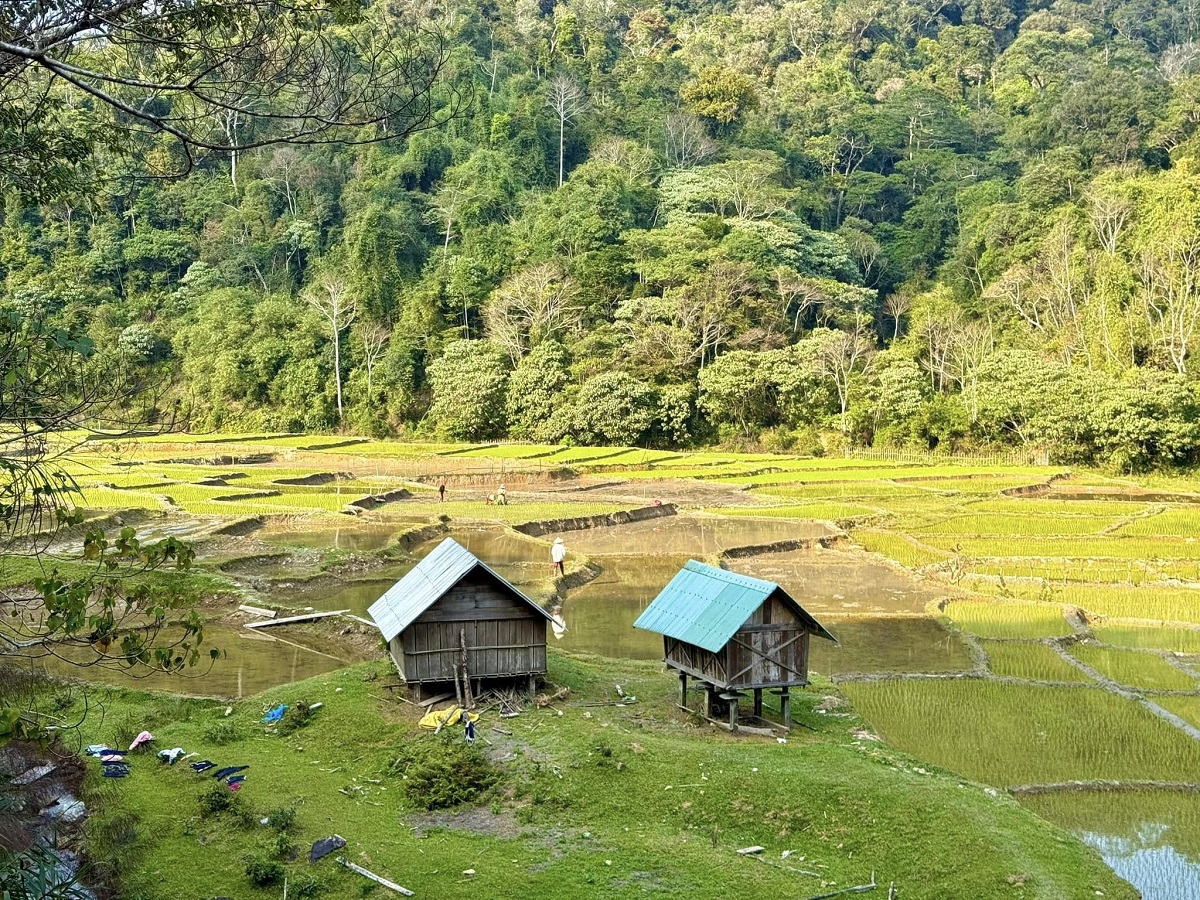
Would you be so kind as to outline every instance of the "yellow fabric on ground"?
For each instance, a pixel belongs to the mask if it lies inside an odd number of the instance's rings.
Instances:
[[[454,706],[438,711],[430,711],[418,721],[419,727],[427,729],[434,729],[457,724],[461,721],[465,711],[460,706]],[[479,713],[472,712],[467,714],[472,722],[479,720]]]

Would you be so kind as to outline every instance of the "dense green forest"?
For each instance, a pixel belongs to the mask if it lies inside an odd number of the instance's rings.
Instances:
[[[669,446],[716,442],[818,453],[850,445],[969,449],[997,445],[1045,447],[1060,461],[1094,461],[1125,470],[1200,460],[1200,371],[1193,361],[1200,316],[1200,0],[740,0],[497,0],[422,10],[452,41],[447,78],[466,86],[454,117],[401,139],[354,146],[279,146],[200,156],[186,175],[155,179],[112,146],[97,146],[80,184],[41,196],[9,177],[0,227],[0,276],[8,309],[89,335],[101,351],[174,375],[172,391],[193,430],[348,430],[375,434]]]

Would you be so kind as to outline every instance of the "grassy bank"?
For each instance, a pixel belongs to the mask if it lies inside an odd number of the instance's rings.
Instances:
[[[551,654],[551,679],[572,689],[568,699],[510,720],[485,713],[478,734],[498,780],[473,805],[427,813],[405,788],[412,763],[393,771],[392,762],[407,747],[438,756],[462,740],[460,728],[438,737],[416,729],[416,708],[393,699],[386,663],[369,663],[274,690],[234,705],[227,717],[224,704],[115,691],[84,727],[87,742],[126,741],[142,727],[154,731],[157,747],[181,746],[219,764],[251,766],[233,809],[205,813],[199,799],[214,782],[186,767],[160,765],[151,755],[133,757],[132,776],[118,781],[89,776],[92,850],[110,872],[118,872],[125,900],[217,896],[280,897],[283,883],[252,887],[246,864],[280,861],[289,879],[289,896],[363,897],[369,882],[326,860],[307,863],[308,844],[336,832],[347,839],[346,857],[415,891],[418,897],[618,897],[642,892],[668,898],[807,897],[870,881],[895,882],[903,898],[1013,897],[1016,883],[1023,898],[1135,897],[1088,849],[993,790],[927,769],[873,741],[854,737],[862,722],[838,709],[816,711],[828,684],[805,691],[797,714],[802,723],[785,744],[759,737],[734,738],[687,721],[674,707],[675,681],[656,664]],[[309,724],[287,735],[270,732],[258,719],[275,702],[324,702]],[[640,699],[631,706],[588,705],[615,699],[614,682]],[[733,851],[757,843],[772,866]]]

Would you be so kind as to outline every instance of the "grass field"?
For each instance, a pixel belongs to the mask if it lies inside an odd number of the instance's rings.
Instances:
[[[108,716],[85,733],[85,741],[125,742],[130,731],[150,727],[161,746],[182,746],[220,764],[248,765],[246,785],[223,811],[209,812],[199,802],[213,782],[183,765],[164,767],[149,754],[131,757],[132,776],[117,783],[91,776],[86,797],[96,812],[88,825],[93,850],[103,870],[120,869],[126,900],[202,897],[279,898],[283,886],[254,887],[243,873],[249,863],[279,861],[291,889],[333,897],[382,896],[362,878],[326,860],[307,863],[309,842],[335,832],[347,838],[346,857],[428,898],[617,896],[648,892],[663,898],[807,897],[878,879],[915,900],[1012,897],[1011,872],[1038,872],[1037,897],[1094,895],[1127,900],[1135,895],[1088,850],[1002,796],[923,770],[898,753],[861,751],[844,740],[852,721],[816,716],[802,697],[796,714],[813,728],[796,731],[787,745],[687,728],[673,708],[673,686],[653,664],[605,663],[551,654],[551,678],[573,690],[562,710],[529,710],[503,726],[489,713],[479,723],[498,781],[466,815],[424,813],[389,763],[404,746],[445,759],[462,740],[460,727],[438,737],[417,731],[413,709],[380,697],[370,678],[388,675],[382,664],[366,664],[238,702],[226,717],[223,704],[116,692],[108,698]],[[302,699],[326,704],[308,726],[288,735],[271,733],[257,722],[266,707]],[[634,707],[590,709],[580,705],[609,698],[616,677],[640,699]],[[769,861],[790,849],[792,869],[737,856],[735,848],[758,844]],[[286,858],[296,847],[303,851],[295,863]]]

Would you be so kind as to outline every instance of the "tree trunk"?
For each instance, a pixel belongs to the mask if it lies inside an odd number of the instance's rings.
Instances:
[[[559,151],[559,161],[558,186],[561,187],[563,183],[564,163],[564,143],[565,121],[565,116],[560,114],[560,128]]]
[[[340,373],[340,338],[338,332],[338,324],[335,317],[332,323],[333,327],[334,359],[334,373],[339,423],[343,417],[343,406],[342,389]]]

